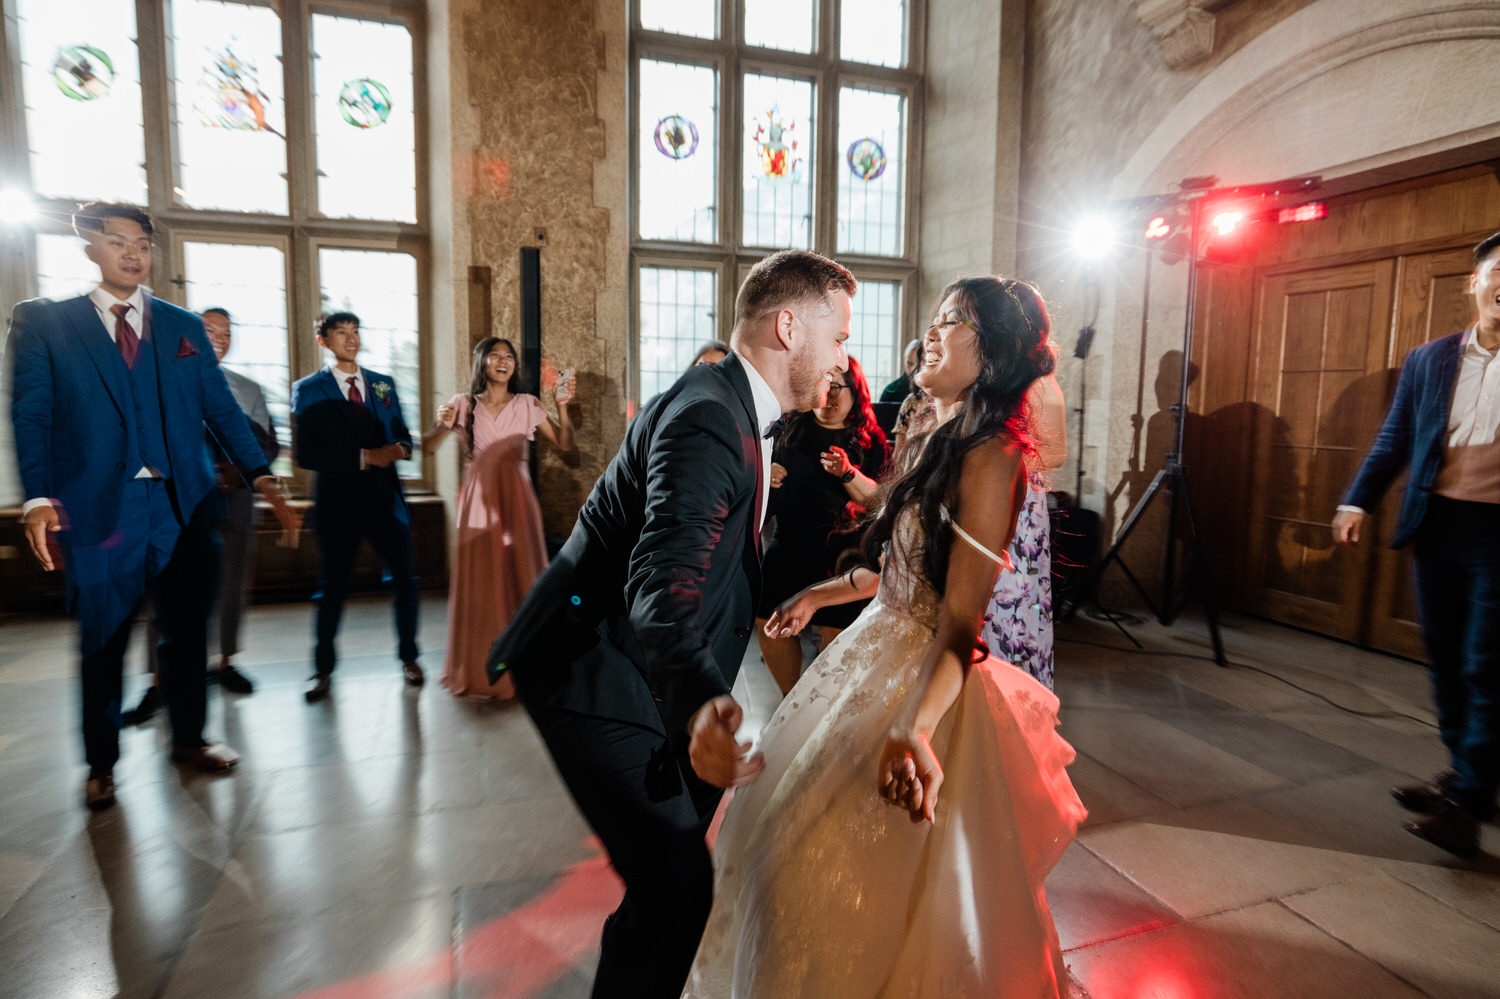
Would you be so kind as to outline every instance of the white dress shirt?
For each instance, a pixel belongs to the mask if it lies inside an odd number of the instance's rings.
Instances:
[[[764,429],[782,415],[780,404],[770,386],[754,367],[740,354],[741,361],[751,388],[757,425],[756,434],[760,441],[761,474],[757,522],[758,527],[763,525],[768,503],[771,459],[772,450],[771,443],[763,438]]]
[[[353,379],[353,384],[359,388],[363,402],[367,406],[371,405],[367,382],[362,367],[352,374],[340,370],[337,366],[338,361],[330,361],[326,366],[337,383],[342,394],[347,402],[349,400],[351,384],[349,379]]]

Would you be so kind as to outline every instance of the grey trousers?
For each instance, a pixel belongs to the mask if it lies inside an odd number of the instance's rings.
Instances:
[[[239,651],[239,633],[253,577],[255,556],[254,509],[254,491],[241,486],[225,494],[226,517],[220,528],[223,547],[217,612],[219,617],[219,654],[229,658]]]

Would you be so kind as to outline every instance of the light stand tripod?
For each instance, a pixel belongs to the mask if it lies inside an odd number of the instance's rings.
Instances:
[[[1201,595],[1205,605],[1216,664],[1226,666],[1217,610],[1210,583],[1187,484],[1187,468],[1182,460],[1191,368],[1192,334],[1197,292],[1197,272],[1204,201],[1213,182],[1209,180],[1202,188],[1185,188],[1183,197],[1191,206],[1187,309],[1183,338],[1182,373],[1177,402],[1170,407],[1174,423],[1173,448],[1167,452],[1164,468],[1160,469],[1121,527],[1113,544],[1080,584],[1076,595],[1061,612],[1062,620],[1071,620],[1082,600],[1093,597],[1102,574],[1112,562],[1119,564],[1124,574],[1162,624],[1170,624],[1177,616],[1177,534],[1180,510],[1186,515],[1187,539],[1191,547],[1188,558],[1197,573]],[[1120,555],[1120,551],[1163,486],[1171,496],[1160,608]],[[1135,642],[1115,615],[1108,615],[1113,624]]]

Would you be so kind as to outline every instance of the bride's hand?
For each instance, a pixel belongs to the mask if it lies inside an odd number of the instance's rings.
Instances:
[[[810,586],[777,606],[769,617],[763,630],[767,637],[774,638],[792,637],[801,633],[818,607],[817,603],[810,595]]]
[[[943,781],[943,772],[926,736],[914,732],[897,730],[891,733],[881,756],[878,771],[878,789],[882,798],[907,810],[913,820],[934,822],[939,790]]]

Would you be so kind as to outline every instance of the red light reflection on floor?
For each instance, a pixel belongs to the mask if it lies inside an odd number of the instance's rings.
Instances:
[[[589,844],[602,855],[580,862],[560,873],[547,890],[519,908],[474,929],[455,946],[420,962],[367,974],[302,994],[298,999],[401,999],[447,989],[460,977],[470,987],[480,986],[491,999],[522,999],[539,994],[576,967],[580,959],[595,950],[605,917],[618,906],[624,888],[594,839]]]

